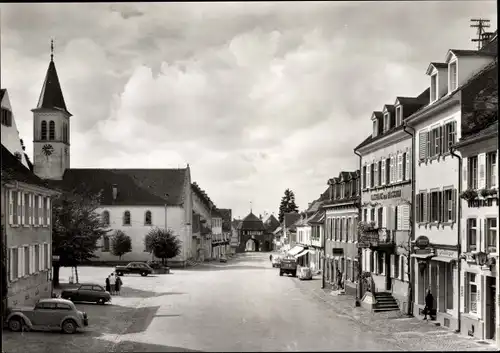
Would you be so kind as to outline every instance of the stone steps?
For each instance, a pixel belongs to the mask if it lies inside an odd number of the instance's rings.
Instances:
[[[376,312],[399,311],[400,310],[398,305],[396,301],[393,296],[389,293],[382,292],[380,293],[375,293],[376,304],[373,308],[373,311]]]

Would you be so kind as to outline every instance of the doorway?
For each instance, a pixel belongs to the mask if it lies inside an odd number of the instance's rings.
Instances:
[[[496,328],[495,324],[496,312],[496,291],[495,278],[490,276],[486,277],[486,302],[485,333],[485,338],[488,339],[494,340],[496,335]]]

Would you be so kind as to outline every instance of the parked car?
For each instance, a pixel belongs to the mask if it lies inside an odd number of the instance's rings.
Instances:
[[[298,271],[298,276],[299,280],[312,280],[313,276],[312,274],[312,270],[308,267],[300,267]]]
[[[278,267],[280,267],[281,262],[281,258],[279,257],[273,257],[272,260],[272,266],[273,268]]]
[[[283,274],[287,274],[291,275],[294,277],[298,276],[297,275],[297,262],[295,258],[288,257],[283,259],[282,258],[280,265],[280,270],[279,275],[283,277]]]
[[[26,328],[30,330],[38,330],[42,331],[51,330],[62,330],[62,332],[69,334],[75,333],[78,329],[88,326],[88,320],[86,312],[78,311],[73,303],[68,300],[57,298],[55,299],[51,298],[49,299],[42,299],[33,307],[9,308],[6,323],[11,331],[18,332]]]
[[[115,271],[118,276],[122,276],[126,274],[139,274],[142,276],[146,276],[152,273],[153,269],[146,263],[140,262],[132,262],[125,266],[116,266]]]
[[[111,301],[111,297],[110,293],[106,291],[102,286],[95,284],[83,284],[76,288],[63,290],[61,294],[61,298],[69,300],[75,302],[94,302],[100,304],[104,304]]]
[[[220,260],[221,263],[226,263],[227,261],[227,257],[224,255],[222,255],[219,260]]]

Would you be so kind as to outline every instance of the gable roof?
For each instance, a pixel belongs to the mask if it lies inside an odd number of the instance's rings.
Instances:
[[[61,110],[71,115],[67,109],[60,84],[56,68],[53,60],[51,60],[49,64],[44,82],[42,88],[37,106],[37,109],[54,109]]]
[[[322,209],[318,211],[308,220],[308,223],[313,224],[321,224],[324,222],[325,216],[326,213]]]
[[[279,221],[271,214],[264,223],[264,225],[269,232],[274,232],[280,225]]]
[[[46,181],[42,180],[31,171],[22,164],[17,157],[15,157],[2,143],[1,148],[1,180],[7,182],[11,180],[20,182],[48,189],[51,189]]]
[[[242,221],[239,225],[238,229],[241,230],[254,230],[256,231],[265,230],[265,228],[263,222],[255,215],[251,212],[242,220]]]
[[[284,214],[284,225],[285,225],[287,229],[295,228],[294,225],[300,218],[300,214],[296,212],[290,212]]]
[[[69,169],[64,173],[62,181],[49,181],[53,184],[65,189],[69,189],[85,187],[90,191],[98,193],[102,191],[101,205],[162,205],[179,206],[183,204],[184,198],[184,185],[186,178],[187,168],[183,169]],[[113,185],[116,185],[118,192],[116,200],[113,200]]]
[[[2,100],[6,91],[6,89],[0,89],[0,101]]]

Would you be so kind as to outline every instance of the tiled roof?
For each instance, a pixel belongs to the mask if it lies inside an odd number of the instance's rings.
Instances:
[[[53,61],[51,60],[48,68],[37,106],[37,109],[43,108],[54,109],[58,109],[70,114],[67,109],[60,84],[55,65]]]
[[[323,223],[325,216],[325,212],[322,210],[318,210],[308,221],[308,223],[314,224],[318,224]]]
[[[287,229],[294,228],[295,228],[294,225],[296,221],[300,219],[300,214],[296,212],[290,212],[284,214],[284,225],[285,225]]]
[[[270,215],[264,223],[264,225],[269,232],[274,232],[280,225],[279,221],[273,216],[275,215]]]
[[[403,130],[403,125],[399,125],[401,126],[394,127],[389,130],[383,134],[376,136],[374,139],[372,135],[371,135],[365,139],[362,143],[357,146],[356,146],[354,150],[357,150],[365,146],[370,144],[372,142],[376,141],[393,133],[397,131]]]
[[[473,142],[473,141],[488,137],[498,136],[498,120],[497,120],[487,127],[476,133],[460,139],[459,142],[454,145],[455,148],[463,146]]]
[[[255,230],[257,231],[261,230],[265,230],[265,228],[263,222],[255,215],[251,212],[243,219],[243,220],[240,224],[238,229],[241,230]]]
[[[199,185],[195,182],[194,181],[191,185],[191,189],[202,201],[207,207],[208,208],[210,208],[212,204],[213,206],[214,208],[215,206],[210,198],[203,189],[201,189]]]
[[[101,205],[162,205],[181,206],[184,200],[184,185],[186,178],[187,168],[182,169],[70,169],[65,172],[62,181],[49,181],[52,183],[64,189],[72,189],[82,187],[86,188],[92,192],[102,192]],[[113,185],[116,185],[118,191],[116,200],[113,200]]]
[[[47,189],[51,189],[46,181],[43,180],[38,177],[31,171],[27,168],[2,144],[1,149],[1,177],[3,181],[7,181],[11,180],[21,182],[32,185],[45,188]]]
[[[447,68],[448,66],[448,64],[447,63],[435,62],[431,62],[430,65],[432,65],[436,67],[437,68]]]

